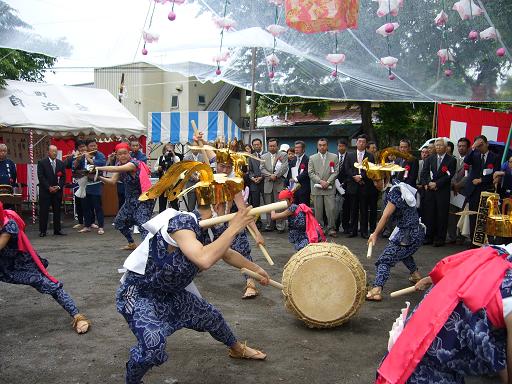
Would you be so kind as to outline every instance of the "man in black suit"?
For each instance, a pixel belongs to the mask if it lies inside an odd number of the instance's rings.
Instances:
[[[406,170],[398,173],[396,177],[399,182],[403,182],[415,188],[418,175],[419,163],[418,159],[415,158],[411,160],[408,160],[398,157],[395,162],[397,164]],[[399,147],[399,151],[405,155],[411,156],[411,144],[409,140],[404,138],[400,140]]]
[[[369,199],[373,198],[377,195],[377,191],[372,181],[367,176],[365,171],[354,167],[354,163],[361,163],[366,157],[370,162],[375,163],[375,159],[372,153],[366,151],[367,139],[365,135],[361,135],[357,137],[356,147],[356,151],[352,153],[347,153],[344,163],[344,169],[346,176],[347,193],[349,194],[351,208],[350,237],[356,237],[358,234],[358,225],[359,225],[361,236],[366,239],[368,238],[368,225],[369,227],[368,215]]]
[[[52,206],[54,235],[65,235],[61,230],[61,222],[60,217],[63,192],[65,181],[65,166],[63,162],[57,158],[57,146],[50,145],[48,151],[48,157],[38,162],[37,168],[37,172],[39,183],[39,217],[40,237],[46,236],[49,210],[50,205]]]
[[[263,177],[261,173],[260,166],[261,162],[255,159],[249,158],[248,161],[248,174],[249,182],[250,200],[250,204],[254,207],[259,207],[263,199],[264,189],[264,184]],[[264,154],[262,142],[259,138],[252,139],[253,155],[259,158]],[[260,217],[258,218],[256,223],[258,228],[261,229],[262,225]]]
[[[436,139],[435,146],[436,153],[428,157],[424,162],[421,177],[421,184],[425,191],[424,208],[427,230],[424,244],[432,244],[436,247],[445,245],[447,230],[450,200],[451,180],[456,171],[456,161],[454,157],[447,154],[447,145],[444,139]]]
[[[337,179],[339,181],[336,183],[337,189],[337,199],[341,198],[343,200],[341,208],[341,212],[337,212],[336,221],[336,229],[339,230],[341,224],[343,228],[343,233],[348,235],[350,232],[350,219],[351,215],[350,206],[350,196],[345,189],[347,188],[346,183],[347,175],[345,171],[345,162],[348,152],[347,154],[348,143],[346,139],[342,138],[338,140],[338,154],[339,171]],[[338,187],[338,183],[341,189],[342,187],[345,191],[344,196],[341,196]]]
[[[489,151],[487,139],[484,135],[476,136],[470,152],[464,157],[464,163],[470,166],[470,170],[463,194],[469,204],[469,210],[478,211],[481,192],[493,190],[493,175],[495,171],[500,169],[500,160],[497,155]],[[470,215],[470,239],[472,243],[476,222],[476,215]]]
[[[294,195],[294,201],[297,205],[303,203],[310,207],[311,193],[310,179],[308,173],[309,157],[305,153],[305,148],[306,146],[304,141],[299,140],[294,143],[295,158],[289,161],[289,168],[292,175],[294,175],[294,181],[300,184],[301,188],[296,191]]]

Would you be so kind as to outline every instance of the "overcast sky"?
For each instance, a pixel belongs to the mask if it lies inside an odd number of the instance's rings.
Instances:
[[[146,45],[149,52],[147,58],[141,55],[143,41],[139,42],[148,11],[152,9],[154,2],[150,0],[89,0],[85,1],[65,0],[4,0],[13,8],[18,10],[18,16],[33,27],[33,32],[49,38],[66,37],[73,47],[72,55],[68,58],[60,58],[56,65],[56,75],[49,74],[46,79],[49,83],[64,84],[73,84],[93,81],[92,68],[127,63],[147,59],[153,62],[168,63],[186,61],[199,61],[211,64],[215,50],[174,50],[169,53],[169,48],[201,45],[206,38],[217,39],[219,31],[214,25],[210,15],[205,14],[198,16],[199,6],[189,0],[187,5],[175,5],[176,21],[170,22],[167,18],[172,4],[156,4],[152,25],[150,31],[160,34],[160,42]],[[146,31],[149,25],[149,16]]]

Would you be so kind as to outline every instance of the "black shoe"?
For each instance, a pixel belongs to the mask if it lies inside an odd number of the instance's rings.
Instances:
[[[54,232],[54,235],[58,235],[63,236],[68,235],[64,233],[61,231],[57,231],[59,232]]]
[[[435,247],[441,247],[445,245],[445,242],[439,241],[441,242],[434,242],[433,245]]]
[[[369,239],[369,235],[367,234],[361,234],[361,237],[365,239]]]
[[[46,233],[45,232],[41,232],[40,234],[39,232],[39,237],[45,237],[46,235]]]
[[[277,231],[279,234],[283,234],[285,231],[286,230],[282,229]]]
[[[350,231],[346,230],[345,231],[344,229],[343,234],[348,235],[350,234]]]
[[[358,236],[357,233],[351,233],[346,237],[350,238],[354,238]]]
[[[423,245],[429,245],[433,244],[433,241],[431,240],[425,240],[423,243]]]

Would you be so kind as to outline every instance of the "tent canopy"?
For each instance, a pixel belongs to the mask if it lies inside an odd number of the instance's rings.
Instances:
[[[241,135],[240,129],[228,116],[224,111],[202,111],[196,112],[190,111],[188,112],[152,112],[148,113],[148,138],[151,143],[161,143],[186,144],[193,141],[194,130],[192,124],[192,120],[196,123],[198,130],[204,133],[204,137],[210,142],[215,141],[217,138],[229,141],[235,138],[240,139]]]
[[[8,81],[6,89],[0,89],[0,127],[10,129],[15,132],[32,129],[39,134],[48,134],[54,136],[75,136],[81,134],[95,134],[99,136],[140,136],[146,134],[146,128],[120,103],[106,90],[92,88],[54,85],[49,84],[17,81]]]

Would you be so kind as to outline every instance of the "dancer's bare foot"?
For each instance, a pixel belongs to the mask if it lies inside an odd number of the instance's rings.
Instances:
[[[87,332],[91,324],[90,320],[89,320],[82,314],[77,314],[76,316],[75,314],[73,321],[72,326],[78,334],[83,334]]]

